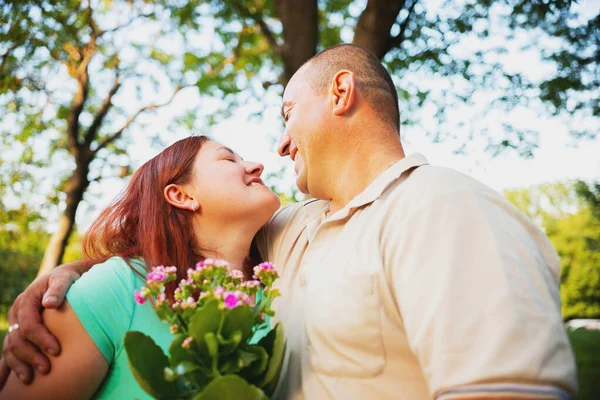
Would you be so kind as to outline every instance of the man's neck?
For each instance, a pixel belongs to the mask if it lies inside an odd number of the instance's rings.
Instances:
[[[354,198],[364,190],[395,162],[405,157],[404,151],[398,137],[390,135],[385,136],[379,135],[375,137],[365,137],[352,141],[339,153],[343,159],[337,161],[335,173],[332,177],[330,208],[330,215],[343,208]]]

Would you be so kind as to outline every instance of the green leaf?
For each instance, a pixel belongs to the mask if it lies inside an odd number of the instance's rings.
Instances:
[[[144,391],[156,399],[176,397],[179,391],[178,387],[172,382],[167,381],[164,376],[164,370],[169,366],[167,357],[158,345],[156,345],[152,338],[140,332],[130,331],[125,336],[125,347],[129,360],[129,364],[134,376]]]
[[[238,349],[235,353],[224,359],[220,369],[221,373],[226,374],[236,373],[246,379],[251,383],[265,371],[268,363],[269,357],[265,349],[257,345],[254,345]]]
[[[220,368],[221,373],[224,374],[238,373],[241,369],[248,366],[253,362],[259,359],[259,355],[255,352],[245,351],[241,349],[229,356],[225,358],[225,360]]]
[[[196,364],[193,363],[188,361],[184,361],[175,367],[174,371],[179,375],[185,375],[193,372],[202,370],[202,368]]]
[[[209,355],[213,358],[217,358],[219,354],[219,349],[218,340],[216,339],[216,335],[212,332],[207,332],[205,335],[205,340],[208,350]]]
[[[221,346],[220,353],[225,355],[233,353],[239,345],[241,343],[243,335],[241,331],[237,330],[232,333],[231,337],[227,339],[223,337],[221,333],[218,333],[217,337],[218,341]]]
[[[277,384],[280,374],[285,352],[286,345],[283,328],[281,324],[277,324],[257,345],[264,347],[270,355],[270,357],[265,376],[259,387],[264,388],[267,394],[271,395]]]
[[[198,348],[199,353],[205,355],[209,355],[209,350],[205,341],[207,333],[211,332],[215,335],[218,330],[222,313],[222,311],[218,309],[218,305],[216,301],[212,301],[197,310],[191,318],[188,331],[190,336],[194,338],[194,341]]]
[[[240,374],[245,377],[250,378],[259,376],[264,373],[268,365],[269,360],[269,356],[266,350],[262,347],[258,345],[253,345],[239,351],[245,360],[251,360],[250,364],[246,364],[244,370]]]
[[[200,362],[202,365],[204,360],[195,353],[198,351],[196,343],[192,342],[189,349],[185,349],[181,346],[183,342],[187,337],[186,335],[180,334],[172,341],[169,350],[169,356],[170,365],[174,366],[179,364],[184,361],[188,361],[196,363]],[[204,363],[204,367],[209,365]]]
[[[194,397],[194,400],[267,400],[268,398],[263,391],[255,386],[251,385],[242,378],[236,375],[225,375],[215,379],[200,393]]]
[[[244,306],[238,307],[231,310],[226,314],[224,323],[220,333],[226,339],[231,339],[237,330],[242,333],[241,341],[245,342],[252,336],[252,329],[255,323],[254,314],[250,307]]]

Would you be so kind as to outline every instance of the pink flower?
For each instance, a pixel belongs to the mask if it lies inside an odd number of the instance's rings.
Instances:
[[[275,269],[273,264],[269,262],[264,262],[260,264],[257,266],[263,270],[268,271],[273,270]]]
[[[185,301],[181,302],[181,308],[184,309],[188,308],[192,308],[196,306],[196,302],[194,298],[190,296]]]
[[[176,324],[172,324],[170,327],[170,331],[172,334],[176,334],[178,332],[179,326]]]
[[[273,264],[269,262],[264,262],[254,267],[253,272],[254,270],[254,279],[258,279],[261,274],[261,272],[265,271],[266,272],[271,272],[272,270],[272,273],[277,274],[277,273]]]
[[[244,279],[244,275],[242,271],[236,270],[232,270],[231,273],[231,277],[236,278]]]
[[[224,304],[228,309],[232,309],[238,306],[238,298],[235,294],[231,293],[227,293],[229,294],[226,294],[224,300]]]
[[[160,271],[153,271],[148,274],[147,281],[161,282],[167,279],[168,278],[168,274],[164,272]]]
[[[225,289],[221,286],[216,286],[213,290],[213,295],[214,293],[215,297],[220,298],[225,294]]]
[[[136,290],[135,292],[134,290],[134,298],[136,303],[141,305],[145,303],[146,301],[146,297],[140,292]]]
[[[260,286],[260,281],[256,280],[250,280],[248,281],[243,282],[239,285],[242,287],[247,287],[251,288]]]
[[[250,296],[249,296],[245,293],[242,292],[238,290],[234,292],[235,296],[242,302],[247,303],[245,304],[251,305],[251,301]]]
[[[157,302],[156,304],[159,308],[166,300],[166,295],[163,291],[163,293],[160,293],[157,297]]]
[[[188,337],[182,342],[181,346],[182,348],[187,349],[189,348],[193,340],[193,338],[192,337]]]

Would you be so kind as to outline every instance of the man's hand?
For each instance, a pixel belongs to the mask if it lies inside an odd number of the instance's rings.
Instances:
[[[23,293],[18,296],[8,314],[9,327],[17,323],[19,328],[6,335],[3,343],[2,356],[0,360],[0,390],[4,385],[12,368],[21,381],[27,384],[32,381],[34,373],[31,368],[35,368],[36,371],[46,375],[50,370],[50,361],[39,349],[44,349],[49,355],[58,355],[60,351],[60,345],[54,336],[47,330],[42,321],[41,314],[42,308],[59,308],[63,302],[67,291],[71,284],[79,278],[81,271],[89,268],[89,262],[78,261],[59,267],[35,280]]]

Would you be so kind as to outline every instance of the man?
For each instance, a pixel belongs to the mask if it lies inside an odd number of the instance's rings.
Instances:
[[[576,390],[575,365],[562,323],[559,292],[559,260],[544,234],[498,194],[478,182],[452,170],[430,166],[422,155],[405,156],[399,137],[399,114],[396,90],[390,76],[375,56],[354,45],[339,45],[323,51],[311,59],[293,76],[284,92],[282,115],[287,124],[279,145],[279,153],[294,160],[298,188],[317,199],[282,208],[255,239],[262,256],[279,266],[281,297],[275,308],[287,334],[289,354],[287,374],[282,380],[281,394],[284,398],[333,399],[564,399]],[[8,318],[21,328],[7,336],[2,361],[26,375],[28,366],[19,359],[49,368],[22,335],[43,349],[59,347],[39,323],[39,304],[45,289],[60,302],[78,267],[85,266],[81,263],[61,268],[35,283],[17,300]]]

